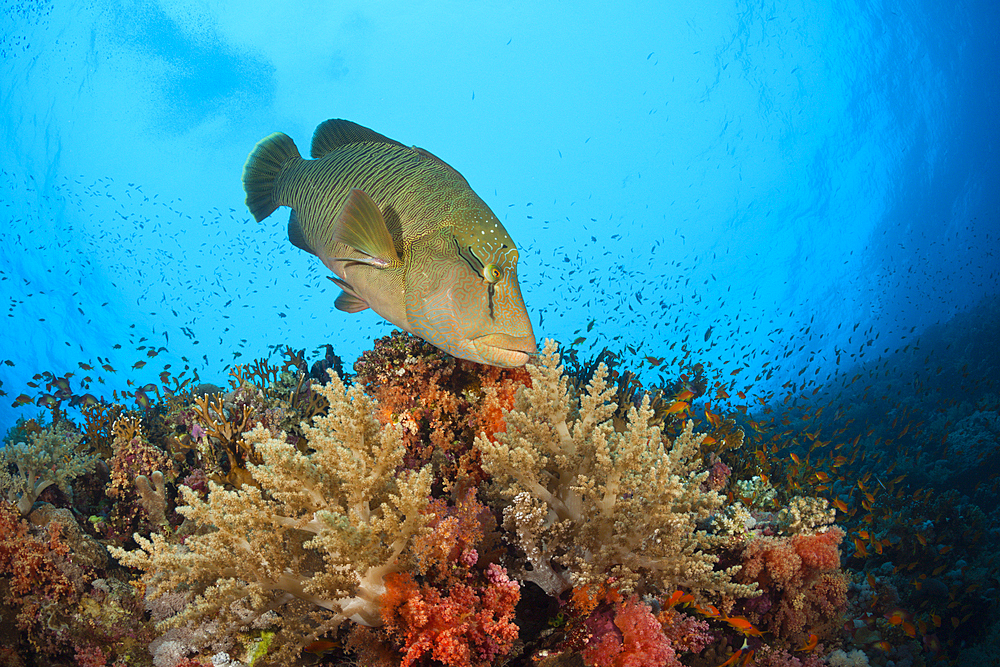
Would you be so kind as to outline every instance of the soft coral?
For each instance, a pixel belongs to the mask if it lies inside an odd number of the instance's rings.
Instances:
[[[427,655],[450,667],[470,667],[489,664],[494,658],[509,651],[518,635],[518,628],[512,621],[519,594],[518,584],[508,579],[504,569],[491,563],[486,572],[487,585],[477,588],[460,582],[450,586],[446,596],[437,588],[426,583],[418,584],[410,574],[398,573],[386,578],[386,592],[382,598],[382,617],[388,632],[404,643],[404,656],[401,667],[408,667]]]
[[[617,631],[613,628],[608,628],[606,632],[590,644],[582,653],[585,663],[591,667],[681,667],[681,663],[677,660],[675,650],[661,629],[661,625],[648,606],[638,601],[634,596],[625,603],[618,605],[614,620]]]

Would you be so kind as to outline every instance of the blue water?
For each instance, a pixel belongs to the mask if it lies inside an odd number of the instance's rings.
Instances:
[[[147,383],[164,365],[197,367],[203,378],[223,384],[227,366],[267,355],[277,344],[312,351],[328,341],[349,362],[391,328],[371,312],[351,316],[332,309],[337,292],[316,259],[287,244],[284,212],[256,224],[244,208],[240,174],[249,149],[269,132],[284,131],[305,147],[315,126],[327,118],[347,118],[405,143],[425,147],[457,168],[503,221],[521,249],[521,287],[537,333],[594,353],[605,346],[660,358],[685,339],[695,358],[743,369],[747,379],[769,364],[775,386],[802,373],[817,379],[900,345],[1000,291],[1000,163],[998,159],[998,10],[992,1],[924,2],[473,3],[305,2],[37,2],[3,3],[0,36],[0,205],[0,294],[3,300],[0,429],[38,409],[10,406],[35,373],[75,371],[99,395],[132,379]]]

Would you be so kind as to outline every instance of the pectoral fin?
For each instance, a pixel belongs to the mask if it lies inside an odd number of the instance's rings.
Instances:
[[[352,313],[356,313],[369,308],[369,305],[359,297],[348,292],[344,291],[339,295],[335,301],[335,307],[343,312]]]
[[[396,252],[394,242],[383,217],[376,204],[367,193],[358,189],[353,189],[343,207],[334,226],[333,240],[348,246],[368,257],[362,258],[332,258],[363,263],[379,268],[386,268],[400,266],[401,262]]]

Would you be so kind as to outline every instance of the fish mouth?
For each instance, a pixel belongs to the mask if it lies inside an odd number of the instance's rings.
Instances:
[[[517,337],[504,334],[490,334],[473,339],[474,346],[487,363],[508,367],[518,367],[523,366],[527,363],[531,356],[536,354],[537,346],[533,336]]]

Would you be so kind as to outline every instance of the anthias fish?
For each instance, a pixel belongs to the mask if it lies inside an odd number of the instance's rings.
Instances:
[[[537,346],[517,280],[518,253],[514,242],[495,215],[457,171],[424,149],[409,147],[350,121],[336,119],[323,122],[313,135],[310,160],[302,159],[291,137],[277,132],[260,141],[251,153],[242,172],[247,207],[258,222],[271,214],[279,205],[292,208],[287,234],[292,244],[317,256],[335,275],[331,279],[343,290],[334,305],[347,313],[370,308],[396,326],[457,357],[494,366],[513,367],[524,365]]]

